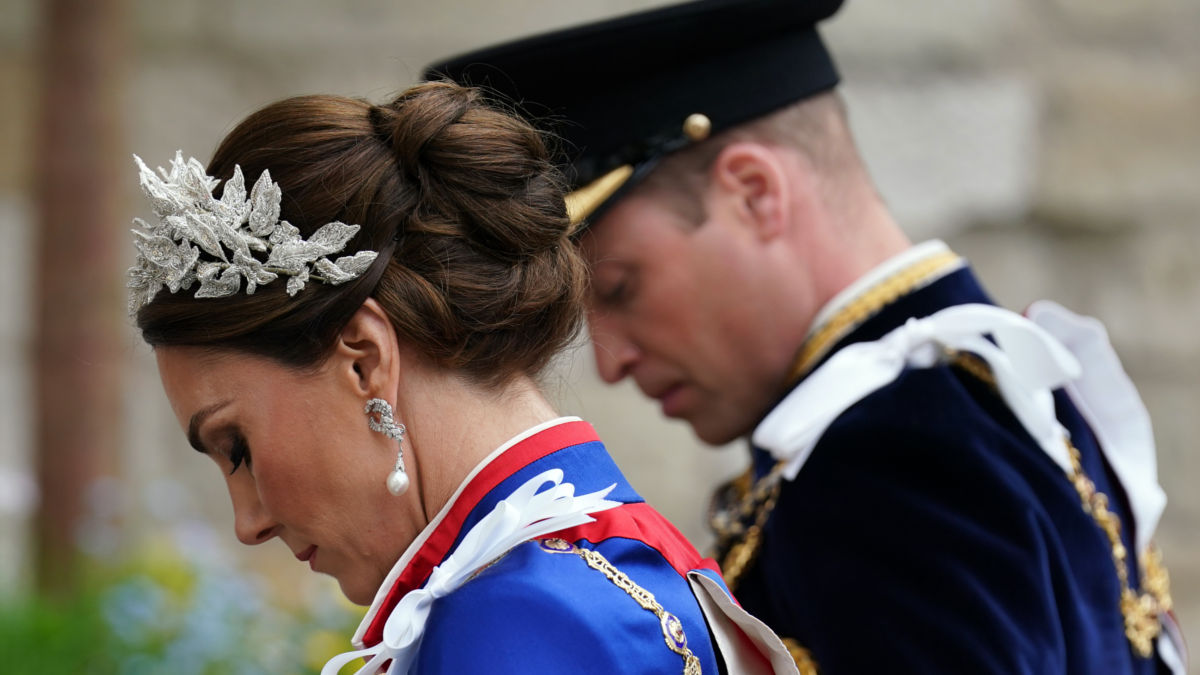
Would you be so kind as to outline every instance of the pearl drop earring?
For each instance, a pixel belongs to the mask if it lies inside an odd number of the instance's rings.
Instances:
[[[386,481],[387,488],[391,494],[398,496],[407,491],[410,481],[404,466],[402,440],[406,430],[405,425],[395,423],[393,410],[391,406],[386,400],[379,398],[372,398],[367,402],[365,410],[368,420],[368,425],[371,430],[382,433],[387,437],[397,442],[399,446],[394,469],[389,474]]]

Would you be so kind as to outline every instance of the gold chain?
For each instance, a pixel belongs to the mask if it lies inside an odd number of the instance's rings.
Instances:
[[[682,623],[676,616],[666,611],[651,592],[639,586],[609,562],[603,555],[596,551],[578,547],[567,541],[559,538],[543,539],[539,543],[543,551],[554,553],[574,553],[583,559],[588,566],[604,574],[612,583],[625,592],[644,609],[653,613],[658,619],[665,643],[672,650],[683,658],[684,667],[683,671],[684,675],[702,675],[700,661],[688,647]]]
[[[1111,546],[1111,554],[1120,586],[1120,607],[1124,620],[1125,634],[1136,654],[1147,659],[1155,653],[1153,643],[1162,630],[1159,614],[1170,611],[1173,605],[1169,589],[1169,577],[1158,550],[1151,546],[1139,560],[1143,592],[1135,593],[1129,585],[1127,559],[1129,554],[1120,537],[1121,525],[1119,517],[1108,508],[1108,497],[1097,490],[1094,483],[1083,471],[1079,450],[1067,439],[1072,471],[1068,476],[1079,495],[1084,511],[1089,514],[1106,534]]]

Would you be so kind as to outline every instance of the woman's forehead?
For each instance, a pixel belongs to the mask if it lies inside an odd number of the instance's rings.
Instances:
[[[268,358],[236,352],[184,346],[159,346],[155,351],[160,377],[166,394],[177,416],[184,422],[201,409],[208,408],[220,401],[234,400],[249,393],[279,386],[290,386],[290,379],[298,377],[295,373]]]

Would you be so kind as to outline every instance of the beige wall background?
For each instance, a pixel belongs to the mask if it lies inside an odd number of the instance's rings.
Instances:
[[[1200,469],[1195,443],[1200,434],[1200,45],[1200,4],[1186,0],[908,0],[851,0],[825,31],[843,72],[854,128],[884,194],[913,238],[939,237],[970,258],[1000,304],[1016,309],[1045,296],[1103,320],[1155,419],[1162,481],[1171,500],[1158,538],[1172,572],[1178,611],[1195,644],[1200,644],[1200,492],[1194,488]],[[127,151],[163,165],[178,147],[205,160],[225,132],[252,110],[283,96],[320,91],[382,99],[413,82],[424,64],[439,57],[519,35],[666,3],[641,0],[541,0],[417,2],[413,0],[128,0],[126,29],[130,58],[125,97]],[[29,350],[32,202],[29,195],[40,4],[32,0],[0,0],[0,314],[0,590],[18,589],[29,577],[26,540],[29,515],[37,505],[30,473]],[[129,333],[122,476],[92,495],[106,535],[85,537],[100,556],[163,530],[163,512],[195,512],[218,529],[214,545],[278,578],[311,583],[281,547],[237,551],[225,491],[213,468],[188,448],[164,403],[148,351]],[[702,519],[710,486],[742,468],[742,448],[702,448],[684,426],[667,422],[629,386],[606,388],[597,381],[586,346],[564,357],[546,384],[564,412],[592,420],[637,487],[701,546],[709,540]],[[128,216],[145,215],[131,160],[126,184]]]

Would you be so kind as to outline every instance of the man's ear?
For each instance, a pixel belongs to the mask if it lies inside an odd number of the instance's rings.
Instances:
[[[729,199],[735,212],[764,239],[771,239],[783,233],[788,223],[790,190],[785,166],[772,148],[756,142],[736,142],[727,146],[717,155],[710,168],[710,178],[718,193]]]
[[[365,398],[381,397],[392,402],[398,387],[400,367],[399,346],[395,331],[384,310],[374,298],[368,298],[350,319],[339,335],[331,360],[335,366],[357,392]]]

